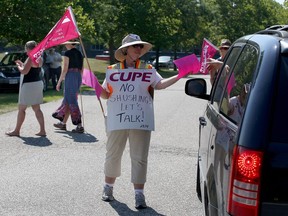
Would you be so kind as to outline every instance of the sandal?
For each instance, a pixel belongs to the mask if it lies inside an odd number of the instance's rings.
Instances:
[[[84,129],[81,125],[80,127],[77,126],[76,128],[72,130],[72,133],[84,133]]]
[[[11,137],[16,136],[16,137],[20,137],[20,134],[13,131],[9,131],[11,132],[5,132],[5,134]]]
[[[36,136],[45,137],[46,137],[46,133],[42,134],[43,133],[39,133],[35,134]]]

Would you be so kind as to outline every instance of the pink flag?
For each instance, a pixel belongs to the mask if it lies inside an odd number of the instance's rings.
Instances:
[[[212,58],[216,53],[218,49],[215,45],[213,45],[210,41],[205,38],[204,38],[202,46],[202,50],[200,62],[200,73],[205,74],[207,74],[208,73],[207,68],[207,60],[208,58]]]
[[[173,61],[176,66],[177,66],[178,70],[178,77],[179,79],[183,77],[184,77],[190,73],[196,73],[199,71],[200,67],[200,65],[199,60],[198,60],[196,55],[195,54],[191,54],[191,55],[186,56],[175,60]]]
[[[90,87],[95,89],[96,96],[98,97],[99,100],[102,91],[102,87],[97,78],[94,74],[94,73],[89,70],[85,68],[84,67],[82,78],[82,83]]]
[[[77,38],[81,35],[79,31],[78,30],[77,26],[71,6],[69,6],[63,16],[50,31],[42,41],[28,54],[29,56],[32,60],[33,61],[37,63],[38,61],[45,49],[58,45],[69,40],[71,40]]]
[[[228,95],[230,95],[231,90],[233,89],[236,84],[236,82],[235,77],[233,71],[232,73],[227,86]]]

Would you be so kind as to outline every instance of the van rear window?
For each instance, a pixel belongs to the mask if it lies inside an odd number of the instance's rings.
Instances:
[[[288,56],[282,56],[281,59],[280,73],[278,81],[277,93],[275,103],[275,108],[274,115],[272,121],[273,122],[272,127],[272,141],[288,143]]]

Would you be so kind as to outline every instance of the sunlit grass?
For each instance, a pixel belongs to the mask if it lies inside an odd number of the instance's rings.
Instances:
[[[94,74],[95,74],[99,82],[102,84],[105,78],[105,75],[106,69],[109,64],[109,62],[100,60],[97,60],[93,58],[88,58],[88,63],[86,59],[84,61],[84,67],[88,69],[89,69],[89,65],[91,70]],[[5,93],[0,93],[0,114],[2,114],[10,111],[17,110],[18,98],[18,92],[9,92]],[[47,91],[43,94],[44,98],[43,99],[44,103],[46,103],[57,100],[63,98],[63,90],[59,91],[53,90],[51,84],[50,84]],[[178,71],[164,70],[158,70],[158,71],[164,79],[165,78],[170,77],[178,73],[176,72]],[[91,88],[86,86],[82,86],[81,88],[81,92],[94,90]],[[4,54],[0,52],[0,60]]]
[[[15,91],[11,92],[6,91],[8,92],[1,92],[0,95],[0,114],[2,114],[11,111],[17,110],[18,106],[18,92]],[[100,83],[102,83],[105,77],[105,72],[109,62],[97,60],[92,58],[88,58],[88,61],[91,69],[97,77]],[[63,92],[62,90],[58,92],[58,91],[52,89],[51,82],[50,84],[47,91],[43,93],[43,99],[44,103],[46,103],[57,100],[63,98]],[[82,86],[80,92],[94,90],[86,86]],[[88,69],[88,64],[86,58],[84,61],[84,67]],[[4,54],[5,53],[0,53],[0,58],[1,60]]]
[[[18,97],[18,93],[13,93],[7,94],[3,93],[3,95],[1,92],[0,97],[0,114],[2,114],[8,112],[13,111],[17,109]]]

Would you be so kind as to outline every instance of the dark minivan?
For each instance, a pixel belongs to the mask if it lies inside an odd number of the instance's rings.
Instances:
[[[213,85],[211,91],[207,93],[207,85],[206,80],[201,78],[191,79],[186,82],[185,91],[188,95],[207,100],[208,102],[203,115],[199,119],[199,142],[196,191],[203,204],[205,215],[264,216],[281,216],[288,215],[288,102],[286,98],[288,94],[288,38],[287,25],[278,29],[264,30],[251,35],[245,36],[235,41],[228,51],[223,64]]]

